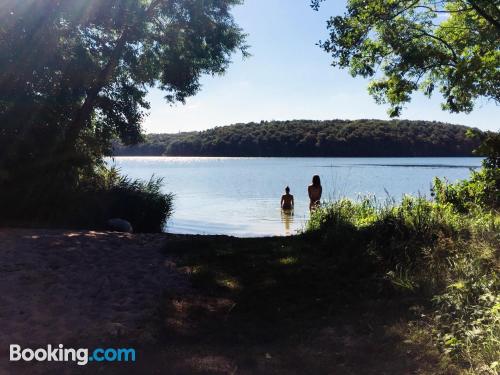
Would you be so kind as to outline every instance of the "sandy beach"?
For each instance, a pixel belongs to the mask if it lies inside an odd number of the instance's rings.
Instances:
[[[9,345],[14,344],[32,348],[62,343],[66,346],[84,347],[101,343],[123,343],[147,345],[156,341],[154,323],[157,319],[162,293],[174,291],[178,293],[189,286],[186,277],[178,273],[172,260],[164,254],[166,234],[128,234],[109,232],[17,229],[0,229],[0,359],[0,374],[13,373],[8,361]],[[36,367],[41,371],[44,365],[28,366],[16,364],[15,373],[33,373]]]

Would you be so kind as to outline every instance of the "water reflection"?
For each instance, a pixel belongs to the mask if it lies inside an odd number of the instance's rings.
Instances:
[[[281,212],[281,220],[284,225],[285,229],[285,235],[289,235],[293,234],[292,231],[292,227],[294,220],[294,213],[293,209],[282,209]]]

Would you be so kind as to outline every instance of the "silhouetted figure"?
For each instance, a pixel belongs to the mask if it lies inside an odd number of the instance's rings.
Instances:
[[[308,194],[310,199],[310,203],[309,207],[311,211],[315,210],[320,205],[320,201],[322,193],[322,188],[320,178],[318,175],[314,175],[312,179],[312,184],[308,186]]]
[[[290,194],[290,188],[287,186],[285,189],[285,193],[281,198],[281,202],[280,204],[282,209],[285,210],[292,210],[294,207],[294,199],[293,195]]]

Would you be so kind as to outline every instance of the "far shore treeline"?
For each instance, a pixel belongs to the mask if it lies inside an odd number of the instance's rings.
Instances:
[[[387,121],[381,120],[334,120],[324,121],[302,120],[290,121],[264,121],[257,123],[237,124],[219,127],[199,132],[184,132],[176,134],[147,134],[144,142],[130,147],[115,143],[114,156],[222,156],[281,157],[418,157],[474,156],[473,151],[479,144],[478,137],[472,138],[467,135],[468,127],[437,122],[400,120]]]

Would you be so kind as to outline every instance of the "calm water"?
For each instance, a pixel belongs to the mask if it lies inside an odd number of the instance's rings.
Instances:
[[[153,157],[120,157],[113,160],[123,173],[135,178],[149,179],[153,175],[164,178],[164,189],[175,194],[175,211],[165,230],[174,233],[207,234],[226,234],[238,236],[256,236],[292,234],[303,228],[308,218],[308,206],[307,187],[313,175],[320,174],[322,181],[324,199],[344,197],[356,198],[362,195],[370,194],[383,201],[389,196],[399,199],[404,194],[419,194],[429,196],[432,179],[436,176],[445,177],[450,181],[468,177],[471,168],[480,166],[481,158],[243,158]],[[286,185],[290,186],[295,202],[294,216],[282,215],[279,205],[281,196]]]

